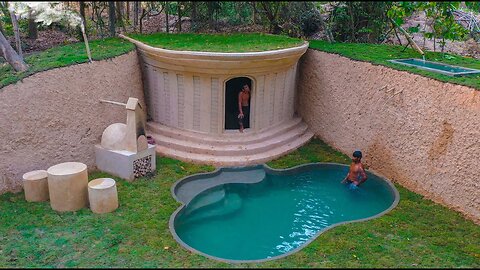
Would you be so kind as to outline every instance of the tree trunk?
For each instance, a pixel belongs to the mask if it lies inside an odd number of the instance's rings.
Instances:
[[[197,2],[193,1],[191,3],[191,25],[193,30],[196,31],[197,15]]]
[[[28,68],[28,66],[18,54],[14,50],[6,39],[4,35],[0,32],[0,50],[2,54],[2,55],[9,64],[13,67],[15,71],[26,71]]]
[[[271,2],[258,2],[260,3],[266,18],[268,19],[269,23],[269,32],[273,34],[279,34],[281,31],[281,29],[278,22],[277,21],[278,10],[280,6],[276,6]]]
[[[130,2],[128,1],[126,1],[126,17],[129,22],[130,20]]]
[[[320,11],[316,10],[318,13],[320,18],[319,21],[320,26],[324,31],[326,35],[327,41],[330,43],[334,42],[334,39],[330,29],[325,22],[322,17]]]
[[[214,2],[207,2],[208,8],[208,26],[211,30],[213,28],[213,24],[214,18],[213,19],[214,13]]]
[[[352,38],[355,43],[357,41],[356,37],[355,33],[356,34],[355,24],[354,20],[352,3],[347,2],[348,11],[350,19],[350,25]]]
[[[102,18],[102,15],[104,8],[99,5],[96,4],[96,2],[92,2],[92,8],[93,12],[91,13],[95,13],[97,18],[96,25],[97,29],[99,29],[100,34],[101,38],[104,38],[105,34],[104,32],[104,28],[105,24]]]
[[[29,11],[28,24],[28,30],[29,28],[28,35],[29,39],[31,39],[36,40],[38,37],[37,23],[34,21],[34,17],[31,15],[31,11]]]
[[[110,34],[112,37],[116,36],[115,21],[115,5],[113,1],[110,1],[108,2],[109,6],[109,24]]]
[[[139,15],[138,17],[140,10],[140,2],[136,2],[138,1],[134,2],[134,29],[136,30],[137,25],[138,27],[139,21],[138,21],[139,19]]]
[[[442,36],[441,50],[442,53],[444,53],[445,41],[445,40]]]
[[[258,14],[256,7],[256,2],[252,2],[254,1],[250,2],[252,6],[252,21],[253,25],[256,25],[257,21],[257,12]]]
[[[85,2],[81,1],[79,1],[80,9],[80,14],[82,18],[87,18],[85,16]],[[83,21],[84,29],[87,29],[86,23],[85,19]]]
[[[146,10],[142,8],[142,14],[139,18],[139,26],[140,34],[142,34],[143,28],[143,17],[145,16],[146,12]]]
[[[23,61],[23,55],[21,45],[20,35],[19,30],[17,18],[14,12],[10,12],[12,23],[14,31],[16,44],[17,50],[19,56]]]
[[[116,2],[116,9],[117,14],[116,21],[118,25],[122,27],[123,31],[126,32],[125,24],[123,19],[124,9],[123,2]]]
[[[5,34],[2,23],[1,19],[0,21],[0,32],[3,34]]]
[[[180,0],[177,4],[177,10],[178,16],[177,21],[178,19],[177,24],[177,32],[181,32],[182,30],[181,26],[182,22],[181,20],[182,20],[181,8],[181,4]]]
[[[169,2],[167,1],[165,1],[165,13],[166,17],[165,15],[166,21],[166,32],[169,33]]]

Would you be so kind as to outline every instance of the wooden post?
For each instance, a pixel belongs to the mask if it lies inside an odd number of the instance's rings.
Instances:
[[[92,61],[91,54],[89,46],[88,39],[86,34],[85,29],[83,25],[85,24],[85,19],[82,17],[81,16],[82,21],[82,25],[80,26],[82,34],[86,48],[88,58],[90,64]]]
[[[412,48],[413,48],[419,52],[420,54],[424,55],[424,52],[420,48],[415,42],[409,34],[400,26],[396,24],[394,20],[390,19],[393,25],[397,28],[398,28],[401,33],[406,37],[408,41],[412,46]]]

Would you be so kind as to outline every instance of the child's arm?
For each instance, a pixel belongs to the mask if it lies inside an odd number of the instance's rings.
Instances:
[[[347,182],[350,172],[351,171],[349,171],[346,176],[341,182],[342,183],[343,183]]]

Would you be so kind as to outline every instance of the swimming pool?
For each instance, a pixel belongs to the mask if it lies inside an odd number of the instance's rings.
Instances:
[[[387,180],[367,170],[368,179],[360,188],[353,190],[340,183],[348,171],[348,166],[334,163],[312,163],[285,170],[276,170],[264,165],[234,168],[221,168],[212,173],[193,175],[177,181],[172,188],[172,194],[182,205],[170,217],[170,229],[175,239],[185,248],[213,259],[229,262],[259,262],[281,258],[300,250],[326,230],[344,223],[367,220],[385,214],[398,204],[399,195],[393,184]]]
[[[390,62],[418,68],[450,76],[457,76],[472,75],[479,74],[480,70],[445,64],[436,62],[428,61],[421,59],[410,58],[408,59],[401,59],[387,60]]]

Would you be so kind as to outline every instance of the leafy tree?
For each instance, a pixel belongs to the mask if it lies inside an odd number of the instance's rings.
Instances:
[[[392,4],[392,2],[333,2],[334,6],[330,15],[330,22],[332,26],[332,32],[336,40],[352,42],[360,42],[377,43],[383,41],[385,38],[384,34],[389,27],[390,22],[387,15],[387,12]]]
[[[431,30],[424,33],[427,38],[434,38],[434,52],[436,49],[436,40],[441,38],[440,44],[442,53],[444,52],[445,40],[460,40],[464,38],[468,33],[466,29],[456,22],[453,13],[453,11],[459,8],[460,2],[418,2],[417,7],[419,10],[423,10],[430,21]]]

